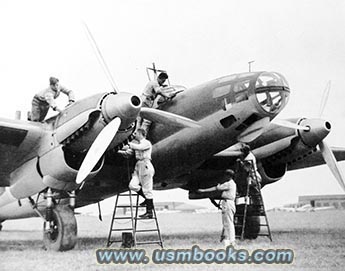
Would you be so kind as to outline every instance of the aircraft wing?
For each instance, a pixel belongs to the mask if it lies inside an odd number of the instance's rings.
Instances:
[[[319,150],[301,160],[295,162],[290,165],[288,165],[287,169],[290,170],[294,170],[298,169],[311,167],[325,164],[325,162],[322,155],[320,151]],[[341,161],[345,160],[345,148],[337,147],[331,147],[331,149],[337,161]]]
[[[225,150],[215,155],[206,161],[202,166],[203,169],[226,169],[230,166],[234,164],[239,156],[238,152],[234,151],[229,151]],[[326,164],[321,153],[318,149],[317,151],[308,156],[304,157],[304,159],[298,160],[293,163],[287,165],[287,170],[293,170],[312,167],[321,165]],[[337,147],[330,147],[337,161],[345,161],[345,148]],[[269,158],[268,156],[264,158]],[[260,161],[258,158],[258,162]]]
[[[43,128],[41,123],[35,123],[17,120],[13,120],[2,118],[0,118],[0,186],[9,186],[9,175],[12,171],[18,167],[30,158],[30,157],[35,155],[35,149],[37,148],[37,144],[43,132]]]

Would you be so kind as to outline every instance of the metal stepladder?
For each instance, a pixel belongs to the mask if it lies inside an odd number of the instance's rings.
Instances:
[[[107,247],[110,247],[113,243],[120,242],[124,243],[126,236],[130,236],[130,243],[131,243],[129,247],[147,244],[159,244],[163,249],[163,243],[159,227],[155,209],[153,209],[153,218],[140,218],[138,215],[138,209],[142,207],[139,204],[139,195],[129,190],[129,191],[117,195],[115,203],[108,237],[107,242]],[[151,232],[156,232],[158,240],[142,241],[138,241],[138,233],[148,233]],[[122,239],[112,239],[112,235],[116,232],[122,233]],[[125,202],[121,202],[120,198],[127,199]],[[128,208],[130,212],[129,216],[127,212]],[[123,211],[122,216],[119,211],[119,210]],[[144,224],[139,228],[139,224]],[[154,227],[151,225],[154,224]],[[141,223],[137,223],[140,221]]]
[[[246,191],[244,197],[244,206],[243,210],[238,210],[235,215],[235,228],[240,230],[235,232],[241,232],[235,236],[238,237],[243,241],[245,237],[245,233],[246,225],[248,217],[259,217],[260,220],[259,225],[259,232],[256,236],[266,236],[272,241],[271,231],[269,225],[267,216],[264,205],[263,198],[261,193],[261,189],[257,177],[253,160],[246,161],[249,168],[246,186]],[[242,199],[243,196],[236,196],[236,205],[241,197]],[[266,232],[261,233],[261,228],[266,227]]]

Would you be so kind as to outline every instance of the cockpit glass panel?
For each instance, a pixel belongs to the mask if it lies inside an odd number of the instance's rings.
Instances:
[[[276,113],[287,103],[289,95],[289,87],[287,82],[285,78],[281,75],[277,73],[271,72],[264,72],[258,77],[255,85],[256,89],[255,90],[257,99],[262,108],[266,111],[270,113]]]
[[[235,83],[233,87],[233,91],[235,92],[235,99],[237,103],[246,100],[248,100],[248,89],[250,85],[250,79],[246,79],[248,80],[239,81]]]
[[[262,73],[258,78],[256,82],[256,88],[264,87],[269,86],[280,86],[289,87],[289,86],[285,78],[281,75],[277,73],[272,73],[264,72],[266,73]]]

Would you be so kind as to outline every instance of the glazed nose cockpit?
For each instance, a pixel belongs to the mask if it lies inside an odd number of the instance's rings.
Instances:
[[[290,92],[289,86],[285,78],[281,74],[274,72],[262,72],[258,77],[255,84],[255,89],[256,97],[260,105],[266,112],[271,113],[276,113],[285,106],[288,100]]]

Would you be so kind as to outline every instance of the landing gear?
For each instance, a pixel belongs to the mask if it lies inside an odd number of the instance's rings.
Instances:
[[[2,227],[2,223],[0,223],[0,230],[1,232],[3,225]]]
[[[73,249],[76,244],[77,240],[77,224],[76,219],[74,214],[75,198],[75,193],[71,192],[68,196],[69,196],[69,205],[57,205],[54,199],[54,195],[52,189],[48,188],[44,195],[46,199],[46,204],[45,215],[38,210],[37,205],[33,199],[29,197],[32,207],[39,216],[44,220],[43,233],[43,239],[44,245],[47,250],[62,251]],[[38,202],[39,197],[38,195],[37,200]]]
[[[51,209],[50,221],[44,222],[44,230],[43,239],[46,250],[63,251],[73,249],[76,244],[77,240],[77,224],[74,212],[69,206],[65,205],[62,206],[58,205]]]

